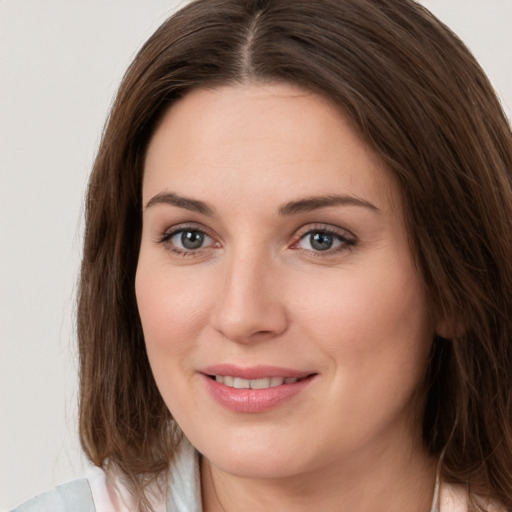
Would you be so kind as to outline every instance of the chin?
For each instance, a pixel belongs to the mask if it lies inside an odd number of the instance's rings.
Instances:
[[[214,445],[210,442],[194,444],[198,450],[213,466],[222,471],[242,478],[269,479],[283,478],[302,472],[301,468],[303,464],[303,454],[296,447],[301,444],[290,443],[287,447],[282,439],[273,441],[266,437],[257,436],[257,438],[248,440],[230,438],[223,440],[216,439]]]
[[[294,466],[285,461],[275,457],[271,457],[267,454],[260,454],[249,459],[244,455],[238,454],[234,457],[230,456],[229,458],[224,455],[220,456],[216,453],[213,458],[207,458],[210,463],[218,469],[224,472],[241,478],[256,479],[278,479],[285,478],[300,473]]]

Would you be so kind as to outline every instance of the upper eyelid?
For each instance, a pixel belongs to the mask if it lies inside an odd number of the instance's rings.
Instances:
[[[205,234],[213,238],[215,238],[211,231],[205,226],[199,223],[191,222],[178,223],[180,224],[173,225],[167,228],[162,231],[162,235],[172,235],[178,233],[178,232],[187,230],[200,232]]]
[[[295,243],[310,232],[321,231],[355,241],[357,238],[350,230],[328,223],[316,222],[304,224],[293,232],[291,243]],[[175,234],[188,229],[192,231],[197,231],[203,233],[211,238],[216,242],[221,243],[219,236],[214,233],[209,228],[198,222],[191,221],[175,224],[161,231],[158,235],[158,241],[164,241],[175,235]]]
[[[163,230],[158,231],[153,238],[154,242],[158,244],[164,244],[169,243],[171,239],[177,234],[181,232],[186,230],[195,231],[202,233],[208,237],[217,244],[219,239],[213,235],[208,229],[196,223],[186,223],[177,224],[169,227]]]
[[[204,251],[209,249],[215,246],[219,246],[215,238],[209,234],[206,230],[197,228],[192,226],[180,225],[176,225],[160,233],[155,241],[159,244],[163,245],[169,253],[173,253],[182,256],[198,256],[204,253]],[[175,237],[175,236],[184,231],[195,231],[203,234],[213,242],[203,247],[199,247],[194,249],[181,248],[170,241]]]
[[[318,223],[311,223],[303,226],[296,231],[295,237],[299,238],[311,232],[317,231],[321,231],[334,234],[346,238],[356,239],[357,238],[352,232],[345,228],[341,228],[341,227],[330,224]]]

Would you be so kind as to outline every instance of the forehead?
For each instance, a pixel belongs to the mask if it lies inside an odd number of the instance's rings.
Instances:
[[[161,121],[150,143],[146,156],[143,192],[145,202],[154,195],[168,189],[189,194],[191,189],[205,199],[217,190],[229,191],[235,189],[252,197],[258,193],[269,200],[275,196],[323,194],[347,192],[376,202],[385,208],[398,200],[400,194],[391,174],[378,156],[364,141],[339,108],[321,96],[288,84],[248,84],[210,89],[198,89],[191,92],[172,106]]]

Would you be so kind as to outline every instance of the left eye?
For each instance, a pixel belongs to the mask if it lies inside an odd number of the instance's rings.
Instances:
[[[319,252],[323,252],[339,248],[345,246],[352,245],[351,241],[336,233],[330,231],[314,230],[316,231],[311,231],[302,236],[297,245],[299,248],[311,251]]]
[[[173,233],[164,240],[179,251],[181,250],[186,251],[191,251],[203,248],[205,246],[212,245],[213,241],[212,238],[202,231],[190,229],[183,229]]]

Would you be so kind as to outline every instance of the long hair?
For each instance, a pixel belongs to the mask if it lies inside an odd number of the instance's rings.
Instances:
[[[464,44],[428,11],[412,0],[195,0],[166,21],[145,44],[125,74],[106,126],[88,188],[85,237],[78,307],[78,334],[80,354],[80,434],[84,450],[96,466],[117,466],[129,479],[142,507],[148,505],[143,491],[149,481],[168,470],[180,433],[159,394],[148,361],[133,287],[141,235],[143,162],[149,139],[167,108],[192,89],[241,83],[286,82],[322,95],[338,106],[394,173],[401,187],[410,245],[436,317],[451,327],[451,335],[435,337],[426,384],[427,396],[423,424],[423,440],[430,453],[437,456],[444,448],[443,475],[446,480],[467,484],[474,491],[496,499],[512,510],[512,249],[512,137],[509,125],[487,78]]]

